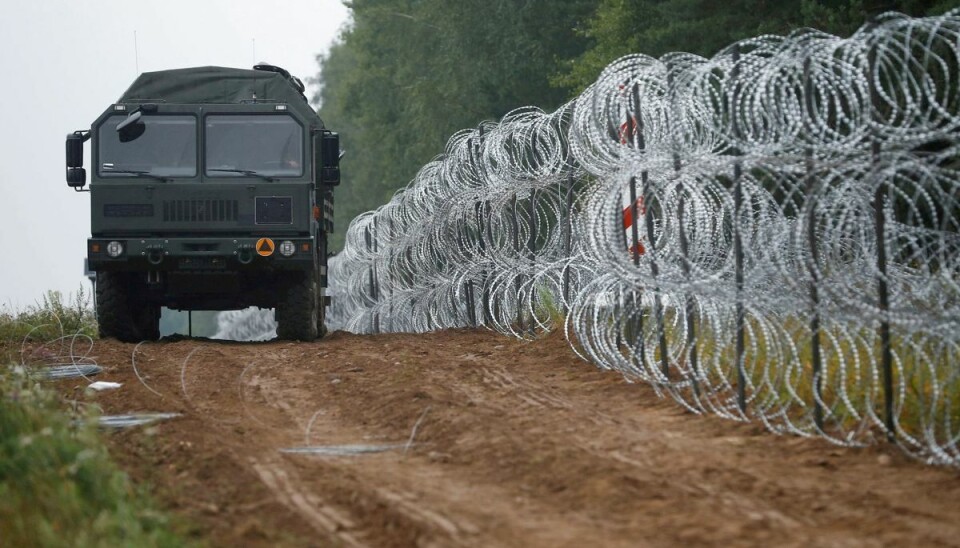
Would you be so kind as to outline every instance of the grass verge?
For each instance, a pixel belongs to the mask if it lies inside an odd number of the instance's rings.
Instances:
[[[0,341],[11,343],[18,343],[25,339],[44,342],[50,341],[63,336],[84,335],[91,337],[97,337],[97,327],[94,313],[91,307],[90,296],[81,286],[77,293],[67,297],[58,291],[49,291],[37,303],[19,310],[0,308]]]
[[[69,546],[73,547],[156,546],[182,546],[190,544],[179,531],[184,530],[157,508],[143,487],[136,487],[111,460],[97,430],[96,410],[63,401],[55,392],[34,380],[5,352],[0,363],[0,546]],[[0,314],[0,333],[8,344],[16,337],[42,344],[69,334],[96,332],[92,315],[86,307],[65,307],[59,294],[51,293],[39,304],[21,313]],[[37,328],[43,325],[56,325],[56,329]],[[83,303],[82,293],[76,302]]]

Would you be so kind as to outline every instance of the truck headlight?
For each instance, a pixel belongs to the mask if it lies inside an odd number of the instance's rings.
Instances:
[[[119,256],[123,253],[123,244],[118,241],[111,241],[107,244],[106,249],[107,253],[111,258],[115,258]]]
[[[286,240],[281,242],[279,246],[279,253],[285,257],[290,257],[295,253],[296,249],[295,245],[292,241]]]

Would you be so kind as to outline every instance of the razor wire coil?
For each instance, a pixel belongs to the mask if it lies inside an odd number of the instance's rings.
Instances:
[[[771,431],[821,437],[840,445],[864,445],[885,436],[927,462],[960,465],[960,283],[960,9],[939,17],[911,18],[890,12],[845,39],[811,30],[739,41],[709,59],[679,52],[656,58],[636,54],[616,60],[579,97],[550,114],[528,107],[452,136],[442,156],[427,164],[388,204],[355,218],[347,231],[345,249],[330,263],[332,304],[327,325],[355,332],[417,331],[480,325],[521,338],[563,326],[577,351],[601,367],[647,383],[693,412],[761,422]]]

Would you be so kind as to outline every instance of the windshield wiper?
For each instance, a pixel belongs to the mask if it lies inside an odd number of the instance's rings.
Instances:
[[[209,171],[226,172],[243,174],[247,176],[254,176],[259,177],[269,182],[273,182],[276,180],[274,178],[257,172],[253,170],[239,169],[213,168],[206,170]]]
[[[120,174],[132,174],[138,176],[143,176],[159,180],[163,182],[168,182],[171,180],[169,178],[154,174],[148,171],[140,170],[114,169],[105,169],[103,173]]]

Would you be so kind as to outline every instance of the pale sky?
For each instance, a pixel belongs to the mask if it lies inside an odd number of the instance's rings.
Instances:
[[[75,293],[82,285],[90,289],[82,271],[89,228],[89,193],[76,193],[65,184],[64,136],[75,130],[85,129],[127,89],[139,72],[209,65],[249,68],[258,61],[280,66],[305,81],[317,73],[316,54],[325,52],[348,17],[348,11],[339,0],[276,0],[269,2],[238,0],[5,0],[0,21],[0,185],[0,308],[25,306],[38,301],[47,289]],[[85,146],[89,182],[89,141]]]

